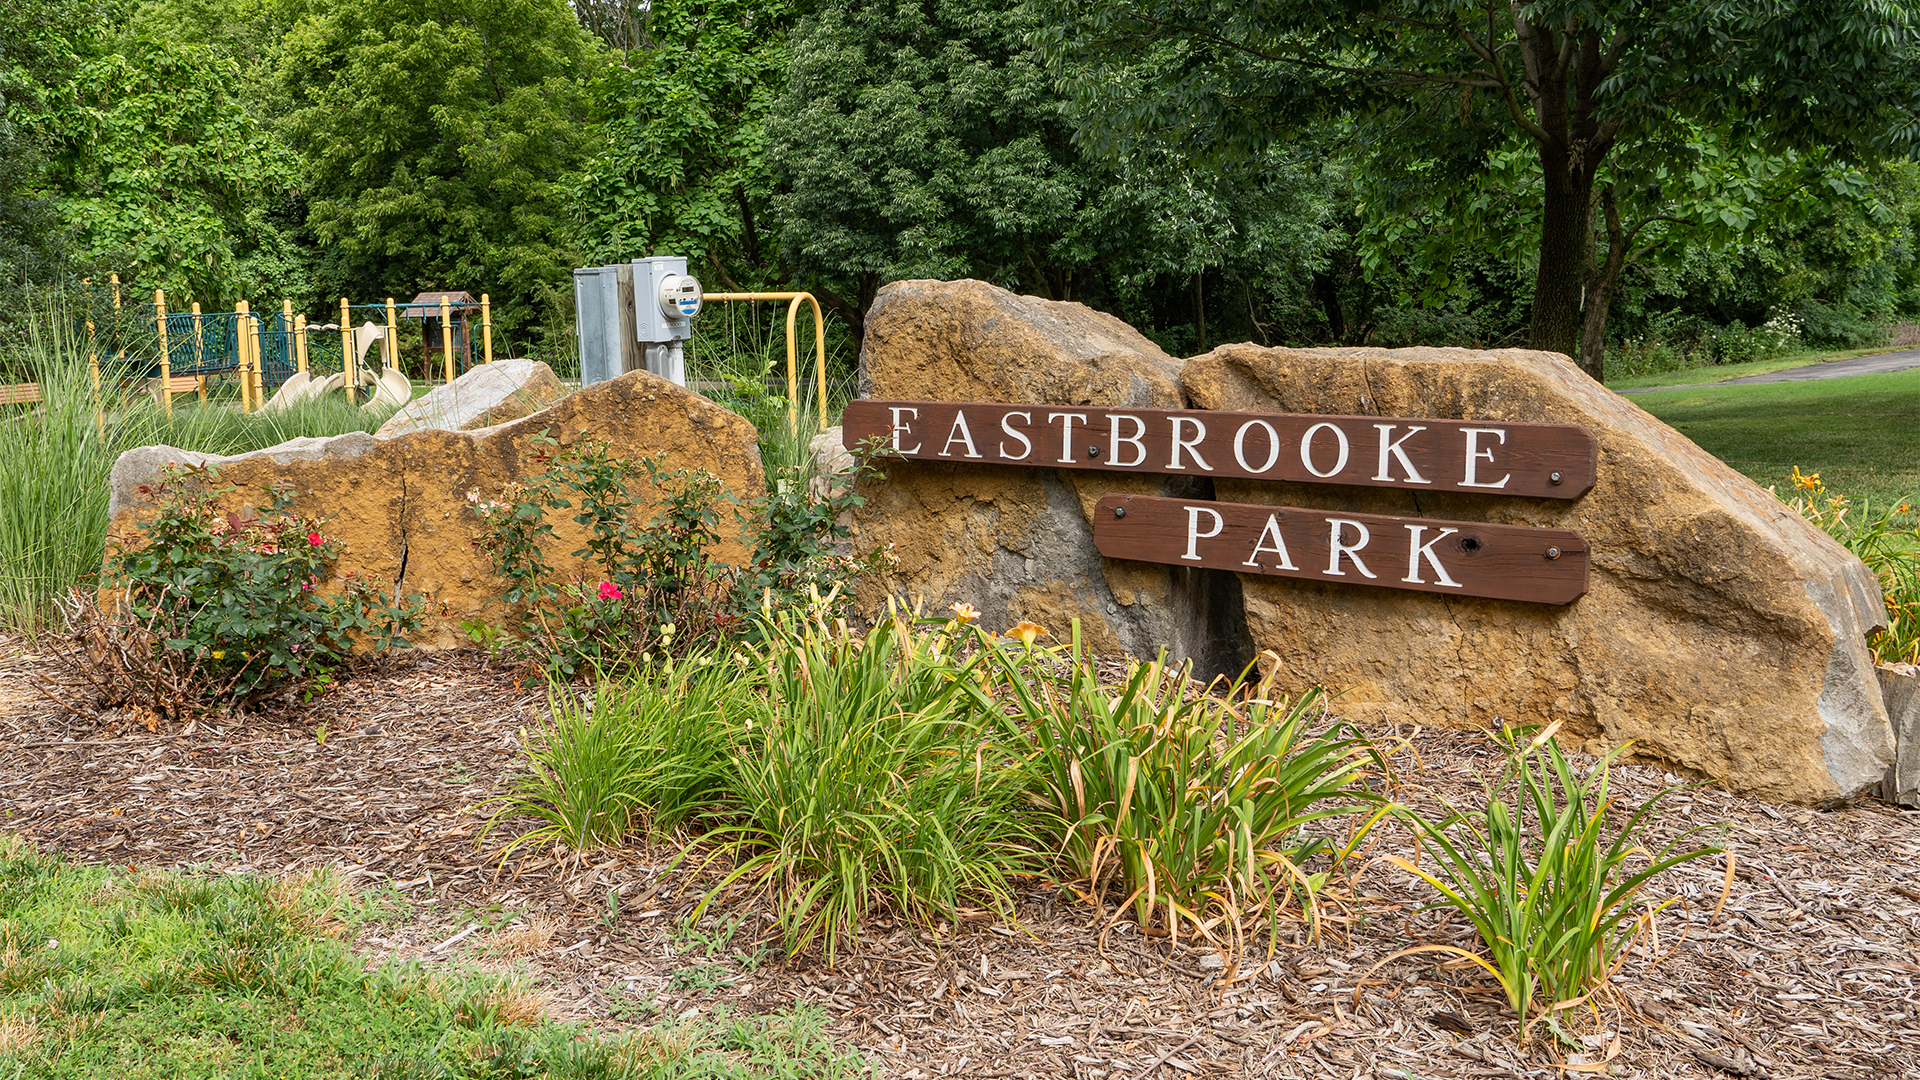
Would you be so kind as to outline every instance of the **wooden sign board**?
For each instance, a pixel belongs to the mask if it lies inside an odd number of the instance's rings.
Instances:
[[[1108,495],[1099,502],[1094,517],[1094,541],[1102,556],[1173,565],[1215,568],[1243,573],[1557,605],[1569,604],[1587,591],[1590,551],[1582,536],[1567,530],[1130,495]]]
[[[1150,473],[1480,493],[1568,500],[1582,497],[1596,482],[1597,442],[1587,430],[1576,425],[1309,414],[1275,414],[1043,405],[858,399],[849,404],[843,417],[843,444],[853,450],[874,437],[883,440],[883,456],[919,460]]]

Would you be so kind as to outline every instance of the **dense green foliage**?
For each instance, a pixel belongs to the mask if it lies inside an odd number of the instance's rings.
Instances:
[[[1529,345],[1588,357],[1595,374],[1611,301],[1625,267],[1672,237],[1723,242],[1762,214],[1790,218],[1796,201],[1856,196],[1867,184],[1857,165],[1911,150],[1915,140],[1914,30],[1904,9],[1860,0],[1816,0],[1790,5],[1746,3],[1541,2],[1517,5],[1491,0],[1218,0],[1212,2],[1037,0],[1048,21],[1037,39],[1084,111],[1083,142],[1112,160],[1171,145],[1195,162],[1244,160],[1277,145],[1317,142],[1353,156],[1364,220],[1363,253],[1375,260],[1408,256],[1432,287],[1445,287],[1455,257],[1476,254],[1514,262],[1532,255]]]
[[[850,363],[868,300],[888,279],[966,275],[1115,312],[1180,354],[1236,339],[1288,344],[1540,344],[1580,353],[1600,373],[1600,345],[1637,356],[1621,370],[1745,359],[1769,323],[1809,345],[1869,346],[1920,311],[1920,184],[1912,167],[1912,30],[1904,7],[1856,0],[1806,0],[1786,5],[1357,0],[904,3],[899,0],[504,0],[401,3],[35,0],[0,11],[0,238],[9,289],[119,272],[137,297],[165,287],[175,307],[293,302],[314,317],[338,303],[447,287],[493,295],[499,350],[563,360],[572,348],[569,266],[683,253],[713,287],[812,289],[833,307],[837,362]]]

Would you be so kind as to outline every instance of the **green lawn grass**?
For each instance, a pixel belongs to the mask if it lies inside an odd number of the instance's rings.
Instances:
[[[1759,384],[1675,390],[1633,395],[1629,400],[1682,432],[1696,443],[1763,486],[1775,485],[1783,494],[1791,488],[1792,468],[1819,473],[1830,491],[1881,505],[1920,496],[1920,369],[1901,372],[1792,383]]]
[[[524,976],[426,970],[406,963],[373,970],[341,940],[362,905],[356,895],[323,878],[289,882],[263,876],[128,871],[76,865],[0,835],[0,1077],[253,1078],[280,1080],[341,1076],[465,1080],[520,1078],[836,1078],[868,1075],[858,1057],[833,1049],[817,1013],[662,1024],[627,1036],[601,1036],[544,1019]]]
[[[1761,360],[1738,364],[1718,365],[1681,369],[1635,376],[1610,378],[1607,383],[1608,389],[1623,390],[1722,382],[1726,380],[1832,361],[1895,351],[1892,346],[1869,349],[1818,350],[1800,350]]]

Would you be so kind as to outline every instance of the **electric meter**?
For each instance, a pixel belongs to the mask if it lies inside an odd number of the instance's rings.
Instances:
[[[702,287],[696,278],[687,274],[668,274],[660,280],[659,303],[662,313],[670,320],[692,319],[701,309],[703,297]]]

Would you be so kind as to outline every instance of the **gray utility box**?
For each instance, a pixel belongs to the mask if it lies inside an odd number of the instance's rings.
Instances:
[[[684,342],[691,337],[693,317],[700,311],[701,295],[699,283],[687,274],[687,262],[684,257],[658,256],[632,261],[635,326],[638,341],[644,349],[646,369],[679,385],[685,386]]]
[[[622,263],[615,265],[574,269],[576,324],[581,363],[581,382],[583,386],[612,379],[643,366],[644,360],[635,325],[634,264]]]

